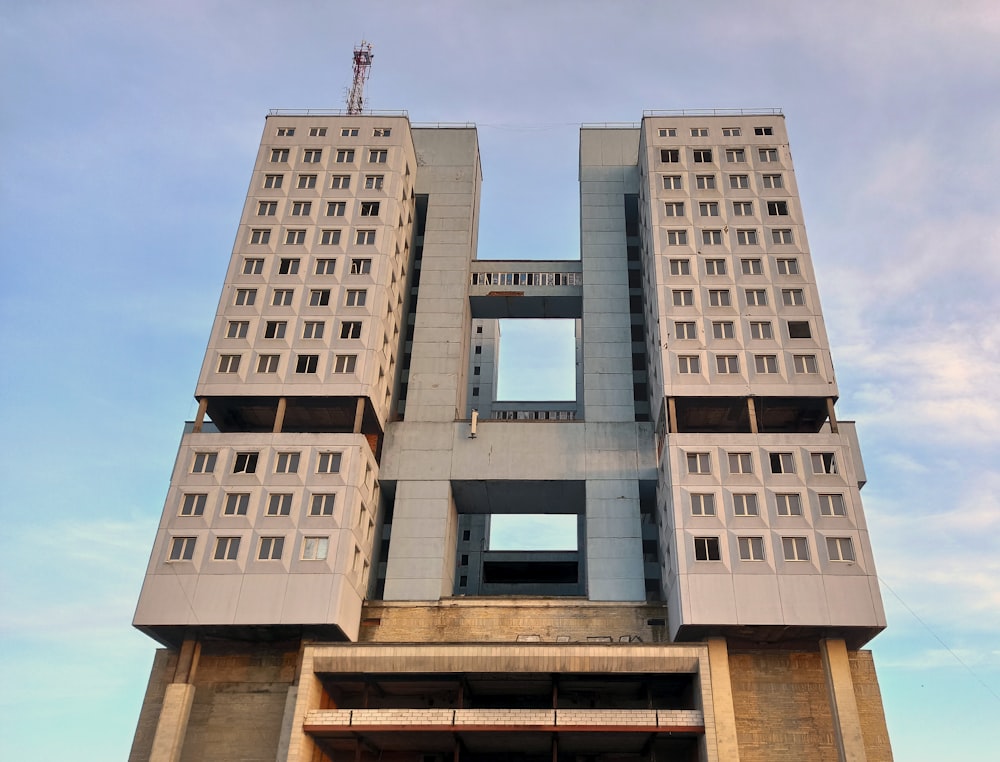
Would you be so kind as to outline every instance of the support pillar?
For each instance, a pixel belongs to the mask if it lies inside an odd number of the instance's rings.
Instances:
[[[739,762],[739,752],[731,678],[727,642],[724,637],[709,637],[707,641],[709,658],[712,705],[718,754],[716,759],[728,762]]]
[[[185,741],[188,722],[195,693],[195,687],[192,683],[197,667],[200,651],[200,644],[196,640],[186,639],[182,645],[174,673],[174,680],[166,688],[149,758],[149,762],[179,762]]]
[[[839,762],[866,762],[867,758],[846,645],[842,638],[820,640],[820,648],[827,685]]]
[[[747,402],[750,428],[752,434],[759,434],[756,412],[754,397],[748,397]]]
[[[285,397],[278,398],[277,406],[273,428],[273,433],[281,433],[283,427],[283,423],[286,411],[287,401]]]
[[[207,411],[208,399],[203,397],[199,399],[199,405],[192,431],[195,433],[199,433],[202,431],[204,419]]]
[[[669,428],[669,433],[678,433],[676,406],[675,398],[671,397],[667,401],[668,408]]]
[[[830,397],[826,398],[827,411],[829,419],[831,431],[833,434],[839,433],[838,424],[835,413],[834,406],[834,400]]]
[[[365,405],[365,398],[359,397],[356,402],[356,407],[353,431],[353,433],[358,434],[362,433],[362,428]]]

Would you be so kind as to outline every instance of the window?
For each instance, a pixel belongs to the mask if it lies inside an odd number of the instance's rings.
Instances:
[[[383,188],[384,180],[384,175],[365,175],[365,189],[376,189],[380,190]]]
[[[744,174],[735,174],[733,175],[729,175],[730,187],[733,189],[749,189],[749,176]]]
[[[278,273],[282,275],[296,275],[299,271],[300,259],[296,258],[283,258],[279,260],[279,266]]]
[[[272,296],[272,306],[288,306],[292,305],[294,294],[294,289],[274,289]]]
[[[303,537],[302,554],[302,560],[323,560],[327,558],[329,541],[328,537],[307,537]]]
[[[751,453],[747,452],[745,453],[728,453],[729,469],[731,474],[753,474]]]
[[[227,516],[247,516],[250,495],[247,493],[226,493],[223,514]]]
[[[257,373],[276,373],[278,369],[279,355],[265,355],[263,354],[258,356]]]
[[[333,516],[334,512],[336,495],[331,493],[326,494],[313,494],[310,506],[310,516]]]
[[[741,148],[737,149],[726,149],[726,161],[730,163],[738,163],[746,161],[745,154],[745,150]]]
[[[357,137],[359,133],[358,128],[343,128],[341,131],[341,137]]]
[[[702,240],[704,245],[721,245],[722,241],[722,230],[702,230]]]
[[[265,324],[264,338],[271,339],[284,339],[287,326],[287,321],[267,321]]]
[[[660,154],[660,159],[662,163],[679,163],[680,159],[679,149],[661,149]]]
[[[758,245],[758,237],[756,229],[739,229],[737,232],[737,243],[740,245]]]
[[[788,206],[786,201],[767,201],[767,214],[773,216],[788,216]]]
[[[714,175],[698,175],[696,178],[696,185],[698,189],[705,190],[716,189],[716,179]]]
[[[341,235],[341,230],[337,229],[325,229],[321,231],[321,237],[320,241],[321,245],[337,245],[340,243]],[[320,260],[317,262],[328,262],[332,263],[336,261],[331,259],[332,260]],[[317,274],[333,274],[332,270],[328,273],[320,273],[317,269]]]
[[[196,452],[194,456],[191,472],[194,474],[204,474],[213,473],[217,458],[217,453],[213,452]]]
[[[739,201],[737,202],[733,202],[734,216],[753,216],[753,203],[749,201]]]
[[[765,174],[762,178],[764,189],[779,189],[783,187],[783,179],[781,174]]]
[[[710,453],[704,452],[698,453],[687,453],[686,455],[688,474],[707,474],[711,473],[711,464]]]
[[[341,201],[327,202],[326,216],[332,216],[343,217],[346,213],[346,202]]]
[[[692,356],[682,355],[678,357],[678,370],[680,374],[700,374],[700,360],[698,356]]]
[[[688,289],[676,289],[672,291],[672,300],[674,306],[693,306],[693,291]]]
[[[750,326],[751,338],[762,340],[769,340],[773,338],[772,327],[770,321],[751,321]]]
[[[204,513],[207,497],[205,493],[189,493],[183,495],[182,501],[179,513],[180,516],[202,516]]]
[[[319,452],[317,467],[317,473],[339,473],[341,466],[342,454],[339,452]]]
[[[301,245],[305,243],[305,237],[306,231],[303,229],[290,229],[286,231],[285,245]]]
[[[758,516],[759,514],[757,494],[753,493],[738,493],[733,495],[734,511],[734,516]]]
[[[360,209],[360,216],[365,216],[370,217],[379,215],[380,202],[376,201],[362,201]]]
[[[733,127],[729,128],[723,128],[722,133],[724,137],[737,137],[741,136],[741,128],[737,127]]]
[[[822,516],[846,516],[846,510],[844,498],[842,494],[819,494],[820,512]]]
[[[676,338],[679,339],[693,339],[697,338],[696,331],[696,324],[693,322],[674,322]]]
[[[796,373],[805,374],[818,374],[818,365],[815,355],[793,355],[793,366]]]
[[[356,231],[355,245],[375,245],[375,237],[376,231],[372,229],[360,229]]]
[[[739,373],[739,365],[738,356],[734,355],[716,355],[717,365],[717,372],[721,374],[735,374]]]
[[[308,134],[312,137],[318,137],[326,136],[327,132],[327,128],[323,127],[311,127]]]
[[[796,493],[781,493],[776,495],[776,502],[777,512],[779,516],[801,516],[802,512],[800,495]]]
[[[336,259],[324,258],[316,260],[315,271],[315,275],[334,275],[335,271]],[[339,231],[324,231],[324,233],[330,232],[331,233],[336,232],[339,240]]]
[[[255,473],[257,465],[259,452],[254,451],[248,451],[244,452],[237,452],[234,462],[233,473]]]
[[[758,374],[776,374],[778,371],[777,359],[776,355],[754,355],[755,369]]]
[[[289,153],[289,149],[272,149],[270,157],[270,162],[275,163],[282,163],[288,161]]]
[[[364,306],[366,302],[367,291],[363,289],[348,289],[346,293],[346,298],[345,302],[346,306]]]
[[[771,473],[776,474],[789,474],[795,472],[793,453],[787,452],[773,452],[769,454]]]
[[[694,162],[697,163],[710,163],[713,161],[711,149],[701,149],[699,150],[694,150],[693,154]]]
[[[707,137],[709,133],[707,128],[691,128],[690,133],[692,137]]]
[[[277,202],[275,201],[261,201],[258,203],[257,216],[273,216],[276,214]]]
[[[691,513],[695,516],[716,516],[715,503],[715,495],[710,493],[706,494],[695,493],[691,495]]]
[[[726,264],[726,260],[722,259],[705,259],[706,275],[716,275],[721,276],[725,275],[727,271]]]
[[[266,513],[267,516],[289,516],[290,514],[292,499],[292,495],[288,493],[272,493],[269,497]]]
[[[695,560],[700,561],[718,561],[721,559],[719,537],[694,537],[695,555]]]
[[[790,321],[787,323],[789,338],[792,339],[806,339],[811,338],[811,331],[809,321]]]
[[[278,128],[276,132],[277,136],[290,136],[288,137],[294,136],[295,128],[286,128]]]
[[[709,289],[709,300],[710,306],[730,306],[731,302],[730,291],[727,289]]]
[[[734,323],[730,321],[717,321],[712,323],[713,329],[713,337],[717,339],[734,339]]]
[[[172,537],[168,559],[170,561],[188,561],[192,560],[196,541],[196,537]]]
[[[310,354],[299,354],[296,359],[295,373],[301,374],[316,373],[318,366],[318,355]]]
[[[331,189],[348,189],[350,186],[350,175],[334,175],[331,179]]]
[[[268,244],[270,239],[270,229],[251,229],[250,244]],[[259,274],[258,272],[253,274]]]
[[[303,339],[323,339],[325,323],[321,321],[305,321],[303,329]]]
[[[824,452],[820,453],[811,453],[811,462],[813,474],[826,474],[830,475],[838,473],[835,456],[835,453],[829,452]]]
[[[337,151],[336,158],[336,163],[354,163],[354,149],[342,149]]]
[[[371,259],[356,259],[351,259],[350,274],[369,274],[371,270]]]
[[[213,556],[213,560],[237,560],[238,556],[240,541],[241,537],[217,537],[215,549]]]
[[[361,334],[362,325],[361,321],[343,321],[341,325],[340,339],[355,339],[360,338]]]
[[[275,469],[275,473],[297,473],[300,457],[300,452],[281,452],[277,454]]]
[[[690,263],[688,259],[671,259],[669,262],[669,266],[670,274],[674,276],[686,276],[690,275]]]
[[[238,373],[240,362],[240,355],[224,354],[220,356],[218,370],[219,373]]]
[[[739,558],[744,561],[764,561],[764,541],[762,537],[738,537]]]
[[[680,217],[684,216],[684,202],[665,202],[665,216],[672,217]]]
[[[330,302],[331,289],[314,289],[310,291],[309,304],[311,306],[328,306]]]
[[[386,163],[388,154],[387,150],[370,150],[368,159],[369,163]]]
[[[700,216],[719,216],[719,204],[716,202],[699,202],[699,212]]]
[[[681,176],[675,175],[665,175],[662,177],[663,183],[663,188],[667,190],[682,190],[682,180]]]
[[[226,334],[226,338],[233,339],[241,339],[246,338],[249,326],[249,321],[230,321],[227,326]]]
[[[758,154],[760,161],[766,163],[778,161],[777,149],[771,148],[763,148],[758,150]]]
[[[267,174],[264,178],[263,188],[268,189],[279,189],[282,187],[283,175],[279,174]]]
[[[830,561],[837,562],[853,562],[856,560],[853,548],[852,538],[847,537],[827,537],[826,542]]]
[[[340,374],[345,374],[354,373],[356,365],[357,355],[336,355],[335,362],[334,372]]]
[[[790,244],[794,243],[793,235],[791,229],[772,229],[772,241],[776,244]]]
[[[768,136],[773,135],[772,127],[767,126],[763,127],[754,127],[754,134],[760,136]]]
[[[259,258],[243,258],[242,274],[247,275],[258,275],[262,273],[264,260]]]
[[[284,539],[283,537],[261,537],[257,556],[258,560],[280,560],[282,555]]]
[[[783,552],[785,561],[806,561],[809,559],[808,548],[808,542],[806,537],[783,537],[782,542]]]
[[[309,149],[304,151],[303,156],[303,161],[306,163],[317,163],[321,161],[322,155],[322,149]]]
[[[684,230],[667,230],[667,245],[687,245],[687,232]]]
[[[754,258],[752,259],[741,259],[741,265],[742,273],[745,275],[762,275],[762,260]]]
[[[658,137],[676,137],[676,128],[660,128],[658,131]]]
[[[745,293],[748,306],[765,306],[767,303],[767,292],[763,289],[746,289]]]
[[[308,175],[299,175],[297,182],[297,189],[312,189],[316,187],[317,176],[312,174]]]

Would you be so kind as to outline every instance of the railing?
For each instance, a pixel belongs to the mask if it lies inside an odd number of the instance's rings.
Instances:
[[[668,110],[644,110],[643,117],[705,116],[781,116],[783,111],[779,108],[744,109],[738,108],[732,109],[690,109]]]
[[[346,109],[271,109],[267,112],[269,116],[363,116],[386,117],[408,117],[408,112],[405,110],[394,111],[372,110],[367,110],[360,113],[354,114],[349,113]]]
[[[578,272],[498,272],[486,273],[472,272],[471,277],[471,285],[526,286],[577,286],[583,284],[583,274]]]
[[[576,410],[493,410],[491,420],[497,420],[538,421],[561,421],[576,420]]]

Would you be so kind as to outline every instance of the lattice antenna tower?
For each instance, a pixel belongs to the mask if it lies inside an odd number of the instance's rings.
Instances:
[[[368,42],[363,40],[354,50],[353,57],[353,83],[347,101],[347,114],[362,114],[364,106],[364,87],[369,75],[373,57],[372,52],[372,45]]]

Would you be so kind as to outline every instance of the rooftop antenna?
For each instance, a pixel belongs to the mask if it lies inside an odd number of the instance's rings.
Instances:
[[[355,47],[353,54],[353,83],[347,101],[347,114],[362,114],[364,106],[364,86],[370,72],[371,63],[373,58],[372,52],[372,45],[363,39],[359,46]]]

